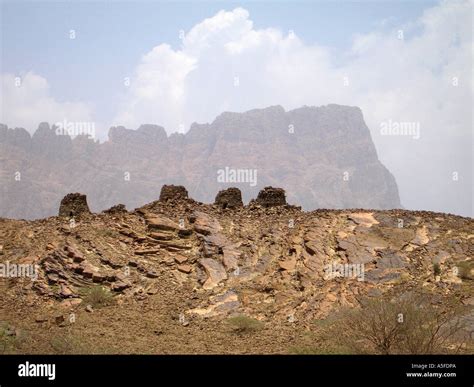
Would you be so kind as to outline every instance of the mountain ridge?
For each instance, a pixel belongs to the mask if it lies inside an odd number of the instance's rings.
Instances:
[[[79,191],[86,193],[94,210],[99,211],[118,203],[134,208],[153,199],[159,186],[168,183],[181,184],[189,188],[191,196],[202,202],[211,202],[216,191],[237,184],[242,191],[244,201],[249,201],[262,188],[267,185],[280,186],[288,193],[289,201],[301,204],[305,209],[362,207],[384,209],[401,207],[397,186],[394,177],[380,161],[360,108],[332,104],[320,107],[303,107],[287,111],[281,106],[277,105],[262,109],[254,109],[243,113],[223,112],[210,123],[203,124],[193,123],[187,133],[173,133],[168,136],[164,128],[158,125],[143,124],[136,131],[120,126],[110,127],[108,140],[100,143],[84,136],[59,135],[46,123],[41,123],[33,136],[22,128],[10,129],[0,124],[0,146],[3,154],[2,197],[0,216],[31,219],[53,215],[61,198],[68,192]],[[258,182],[252,187],[249,182],[217,182],[218,171],[227,167],[236,170],[258,171]],[[22,180],[15,180],[18,171]],[[17,203],[20,197],[24,203]]]

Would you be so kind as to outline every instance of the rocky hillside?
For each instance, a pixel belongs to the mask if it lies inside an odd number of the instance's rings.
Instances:
[[[135,131],[116,126],[110,129],[108,142],[100,143],[81,135],[73,139],[66,135],[57,135],[55,129],[43,122],[31,137],[25,129],[9,129],[4,125],[0,125],[0,184],[1,188],[0,217],[34,219],[55,215],[61,198],[69,192],[79,191],[87,194],[90,206],[95,211],[100,211],[117,203],[123,203],[131,209],[156,199],[158,186],[168,183],[181,184],[187,187],[192,198],[204,202],[212,202],[214,193],[226,187],[236,186],[242,191],[244,203],[256,196],[260,189],[269,185],[285,188],[290,203],[297,203],[307,210],[322,208],[371,208],[380,209],[401,208],[395,179],[378,159],[369,131],[359,108],[335,105],[321,107],[304,107],[286,112],[280,105],[241,113],[223,113],[210,124],[193,124],[186,134],[174,134],[168,137],[161,126],[143,125]]]
[[[404,295],[419,288],[430,294],[430,303],[439,304],[447,297],[454,297],[457,304],[467,306],[467,328],[471,335],[474,328],[472,309],[474,304],[473,270],[474,240],[472,219],[437,213],[396,210],[322,210],[307,212],[286,203],[284,190],[267,187],[245,207],[238,188],[218,193],[215,204],[203,204],[187,197],[184,187],[163,187],[161,198],[131,212],[118,205],[102,213],[90,213],[85,195],[70,194],[61,203],[60,216],[33,221],[0,219],[0,263],[34,265],[37,277],[6,278],[1,283],[0,313],[10,351],[61,353],[287,353],[292,349],[316,345],[312,335],[318,322],[325,321],[342,308],[358,309],[362,299],[378,299],[395,290]],[[463,351],[474,351],[468,344]]]

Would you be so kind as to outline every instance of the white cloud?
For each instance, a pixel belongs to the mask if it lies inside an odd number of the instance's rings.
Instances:
[[[51,95],[49,85],[46,79],[32,72],[28,72],[22,75],[15,75],[7,73],[1,74],[0,95],[1,99],[0,122],[12,127],[22,127],[26,129],[31,133],[35,131],[39,123],[45,121],[51,123],[66,121],[91,122],[91,112],[89,107],[83,103],[59,102],[54,99]]]
[[[302,41],[298,35],[272,28],[256,29],[247,10],[240,8],[229,11],[222,11],[194,26],[185,36],[180,47],[176,49],[161,43],[142,57],[112,124],[136,128],[143,123],[154,123],[165,126],[169,133],[176,131],[183,125],[187,129],[192,122],[208,122],[224,111],[241,111],[278,104],[290,109],[306,105],[344,104],[361,107],[382,161],[395,175],[400,189],[402,202],[407,208],[424,208],[472,215],[472,50],[472,1],[448,1],[426,10],[420,18],[389,30],[384,22],[366,35],[354,35],[352,47],[341,62],[328,48]],[[15,87],[13,75],[2,74],[3,113],[0,122],[33,130],[40,121],[77,120],[90,121],[90,111],[86,104],[58,102],[51,97],[46,79],[30,72],[23,76],[21,88]],[[421,132],[418,141],[408,137],[380,136],[380,124],[389,120],[419,122]],[[454,184],[451,172],[459,172],[460,180]],[[399,30],[403,30],[404,40],[399,39]]]
[[[173,133],[182,123],[187,128],[193,121],[209,122],[224,110],[240,111],[277,104],[289,109],[305,105],[320,105],[335,103],[361,106],[371,131],[381,159],[395,173],[400,189],[403,203],[410,208],[427,208],[472,213],[470,199],[465,197],[471,189],[471,136],[472,68],[471,1],[460,2],[443,2],[427,11],[418,19],[388,31],[384,26],[365,35],[354,35],[353,46],[343,65],[335,66],[331,51],[315,44],[306,44],[296,35],[287,34],[275,29],[255,29],[247,11],[241,7],[229,12],[222,11],[196,25],[185,35],[181,47],[175,50],[163,44],[156,47],[142,59],[125,100],[115,121],[133,128],[143,123],[159,123]],[[415,121],[420,123],[421,138],[416,140],[405,137],[380,136],[380,124],[390,119],[394,121]],[[453,169],[462,170],[463,181],[455,188],[450,174]],[[418,192],[430,186],[439,193]],[[460,190],[464,190],[461,202],[457,198]],[[458,86],[453,85],[454,76],[460,80]],[[404,40],[399,39],[399,30],[403,30]],[[237,76],[239,87],[233,86]],[[344,87],[345,76],[350,84]]]

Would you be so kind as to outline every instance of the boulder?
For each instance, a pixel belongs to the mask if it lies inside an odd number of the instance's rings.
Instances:
[[[154,231],[156,230],[160,232],[173,232],[179,230],[180,228],[178,224],[166,217],[161,215],[155,214],[157,215],[148,216],[145,218],[147,226],[150,231]]]
[[[218,285],[223,280],[227,279],[227,275],[225,270],[221,263],[213,259],[209,258],[203,258],[198,261],[205,270],[208,277],[203,286],[204,289],[211,289]]]

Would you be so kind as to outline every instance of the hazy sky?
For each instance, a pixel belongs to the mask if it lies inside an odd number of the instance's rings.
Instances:
[[[412,209],[426,209],[472,215],[472,49],[472,1],[429,2],[425,1],[339,2],[148,2],[2,2],[1,111],[0,121],[11,127],[22,126],[33,132],[40,121],[93,121],[102,140],[113,123],[136,129],[142,122],[163,125],[170,132],[187,129],[193,121],[208,122],[224,110],[238,111],[278,104],[290,109],[304,105],[347,104],[361,107],[382,161],[396,176],[403,206]],[[395,130],[401,126],[411,131],[402,135]]]

